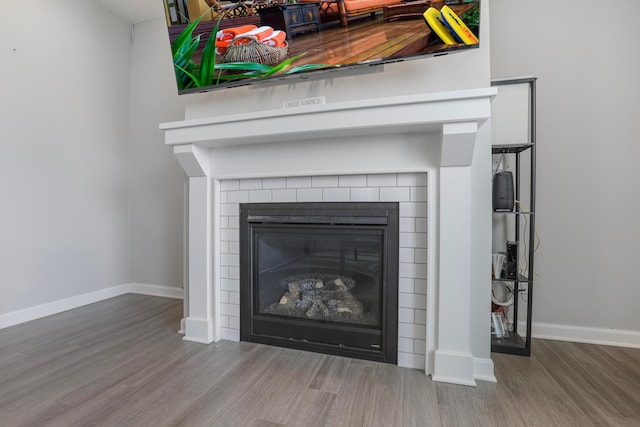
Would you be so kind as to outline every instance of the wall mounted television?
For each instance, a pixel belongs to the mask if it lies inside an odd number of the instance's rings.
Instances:
[[[180,94],[209,91],[295,76],[302,77],[315,73],[388,63],[457,52],[479,47],[480,0],[403,1],[397,0],[163,0],[178,90]]]

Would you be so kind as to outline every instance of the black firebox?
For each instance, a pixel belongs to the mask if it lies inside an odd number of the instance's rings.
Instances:
[[[240,340],[397,364],[398,246],[399,203],[349,202],[345,203],[277,203],[240,205]]]

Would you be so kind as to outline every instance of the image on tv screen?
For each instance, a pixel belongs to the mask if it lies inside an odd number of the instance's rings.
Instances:
[[[163,0],[178,92],[182,94],[250,84],[271,79],[366,65],[380,64],[443,54],[473,48],[479,46],[480,0],[413,1],[391,0],[222,0]]]

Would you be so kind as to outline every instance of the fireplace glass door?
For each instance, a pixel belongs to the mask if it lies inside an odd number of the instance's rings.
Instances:
[[[241,205],[241,338],[245,340],[352,356],[395,363],[397,331],[397,204],[302,204]],[[388,355],[390,346],[394,354]],[[389,206],[392,214],[389,220]]]

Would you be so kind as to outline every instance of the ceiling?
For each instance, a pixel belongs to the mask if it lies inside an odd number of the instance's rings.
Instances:
[[[127,21],[134,24],[165,16],[164,15],[162,0],[93,0],[97,3],[100,4],[107,9],[120,16]]]

